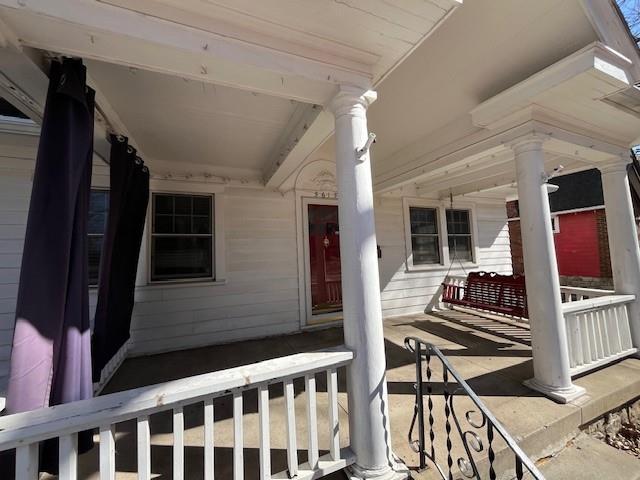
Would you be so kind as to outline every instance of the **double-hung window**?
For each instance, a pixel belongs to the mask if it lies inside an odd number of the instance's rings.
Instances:
[[[109,190],[102,190],[92,189],[90,195],[89,211],[88,234],[88,277],[90,286],[98,286],[100,261],[103,242],[108,217],[109,199]]]
[[[441,268],[451,264],[472,263],[477,261],[476,256],[472,208],[447,208],[443,203],[420,199],[405,199],[404,203],[407,259],[407,266],[408,270],[417,269]]]
[[[446,214],[447,234],[448,238],[449,256],[451,261],[473,262],[471,225],[469,210],[453,209],[447,209]]]
[[[213,279],[215,275],[213,253],[214,237],[213,204],[214,200],[212,195],[193,195],[153,193],[152,200],[151,264],[150,271],[151,281],[161,281],[195,279]]]
[[[441,262],[440,251],[440,244],[438,224],[438,212],[436,208],[413,207],[409,207],[411,242],[411,247],[413,259],[413,265],[419,265],[438,264]]]

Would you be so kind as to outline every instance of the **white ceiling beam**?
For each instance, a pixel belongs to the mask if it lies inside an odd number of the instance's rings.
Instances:
[[[507,123],[512,121],[512,117],[535,103],[537,98],[546,93],[581,76],[590,75],[600,80],[594,90],[591,99],[598,99],[605,96],[630,87],[632,83],[628,74],[632,61],[599,42],[595,42],[546,68],[476,106],[470,113],[474,124],[480,127],[492,129],[501,128]]]
[[[371,72],[364,67],[359,70],[342,66],[339,57],[333,63],[297,55],[260,44],[253,44],[204,30],[186,26],[114,6],[88,0],[0,0],[1,14],[7,23],[13,26],[23,44],[68,55],[79,56],[248,90],[316,104],[325,104],[333,95],[340,84],[369,88],[372,80]]]
[[[332,133],[334,126],[333,117],[320,106],[316,105],[299,105],[291,118],[287,127],[271,153],[270,158],[264,173],[264,181],[266,186],[270,188],[279,188],[282,184],[309,155],[323,144]]]
[[[586,15],[593,27],[596,33],[602,42],[631,60],[632,82],[640,82],[640,57],[638,49],[629,32],[625,22],[620,16],[617,8],[614,4],[614,0],[581,0],[580,3]]]

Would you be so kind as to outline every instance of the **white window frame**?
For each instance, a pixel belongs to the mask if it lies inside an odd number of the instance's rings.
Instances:
[[[560,216],[558,215],[552,215],[551,218],[552,227],[552,231],[555,235],[555,233],[560,233],[560,221],[559,223]]]
[[[403,215],[405,231],[405,235],[406,271],[427,271],[449,269],[451,260],[449,252],[447,227],[446,222],[446,210],[450,209],[459,210],[467,210],[469,213],[473,261],[469,262],[456,262],[453,268],[474,268],[478,267],[480,255],[480,250],[478,244],[478,236],[476,208],[475,203],[455,201],[452,207],[450,203],[431,199],[403,197]],[[427,208],[437,209],[438,225],[438,232],[440,252],[440,263],[432,264],[424,264],[414,265],[413,258],[411,235],[410,207]]]
[[[184,286],[190,284],[209,285],[226,284],[226,272],[224,230],[224,196],[221,191],[213,191],[202,189],[176,189],[152,188],[157,181],[151,184],[148,206],[147,219],[145,226],[146,243],[142,244],[146,247],[146,252],[141,252],[140,258],[146,262],[146,267],[142,270],[146,272],[146,284],[150,286]],[[154,194],[197,196],[211,196],[213,205],[212,212],[213,217],[212,226],[213,241],[212,246],[212,277],[202,277],[178,279],[152,280],[152,263],[151,256],[152,252],[154,203],[153,198]]]

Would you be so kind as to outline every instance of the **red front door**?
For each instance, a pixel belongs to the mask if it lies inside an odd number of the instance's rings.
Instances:
[[[310,270],[311,284],[312,315],[341,311],[342,306],[341,274],[338,217],[338,207],[334,205],[308,205]]]

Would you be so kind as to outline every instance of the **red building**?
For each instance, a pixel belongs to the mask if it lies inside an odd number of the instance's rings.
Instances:
[[[562,285],[598,288],[613,288],[606,219],[599,171],[595,169],[555,178],[549,181],[560,188],[549,195],[558,268]],[[513,271],[518,274],[524,273],[521,235],[517,199],[507,203]],[[636,179],[630,174],[635,211],[638,212],[638,200],[633,187]]]

